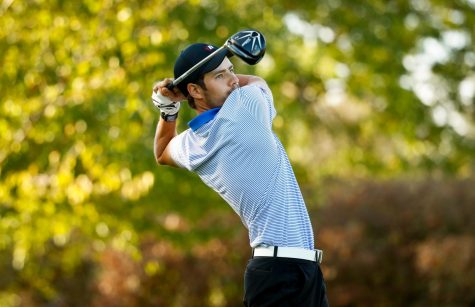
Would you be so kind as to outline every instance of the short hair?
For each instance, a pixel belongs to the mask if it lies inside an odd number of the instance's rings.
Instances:
[[[201,75],[195,83],[205,90],[207,90],[204,80],[204,75],[205,74]],[[189,106],[193,109],[196,109],[196,104],[193,97],[192,98],[191,94],[188,94],[187,98]]]

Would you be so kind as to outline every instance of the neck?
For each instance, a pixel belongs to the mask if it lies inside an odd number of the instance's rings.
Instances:
[[[203,101],[196,101],[196,111],[198,115],[202,113],[221,106],[210,105],[206,103]]]

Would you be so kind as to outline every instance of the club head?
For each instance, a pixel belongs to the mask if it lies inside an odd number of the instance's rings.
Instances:
[[[266,42],[265,38],[261,32],[254,30],[245,30],[237,33],[232,36],[227,40],[225,45],[228,50],[233,54],[240,58],[245,62],[250,65],[254,65],[258,63],[263,57],[265,53],[266,49]]]

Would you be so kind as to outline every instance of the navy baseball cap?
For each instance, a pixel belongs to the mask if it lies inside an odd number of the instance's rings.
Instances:
[[[215,52],[219,48],[213,45],[202,43],[196,43],[184,48],[176,60],[174,67],[174,76],[176,80],[179,77],[191,68],[209,55]],[[189,95],[187,88],[187,83],[194,83],[204,74],[213,70],[220,65],[226,56],[230,57],[232,55],[227,48],[224,48],[220,51],[204,64],[196,70],[189,76],[176,85],[185,96]]]

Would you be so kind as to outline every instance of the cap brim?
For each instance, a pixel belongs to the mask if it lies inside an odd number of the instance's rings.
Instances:
[[[197,70],[198,72],[199,70],[199,75],[198,77],[211,71],[212,71],[218,67],[222,62],[227,55],[228,57],[232,56],[232,54],[227,48],[223,48],[223,49],[217,52],[217,54],[212,57],[208,62],[204,64],[202,68]]]
[[[217,68],[222,62],[226,56],[230,58],[233,54],[226,48],[222,48],[224,49],[219,50],[216,54],[212,56],[210,60],[209,60],[189,76],[180,82],[177,86],[183,94],[188,95],[188,92],[186,88],[188,83],[194,83],[203,75]]]

